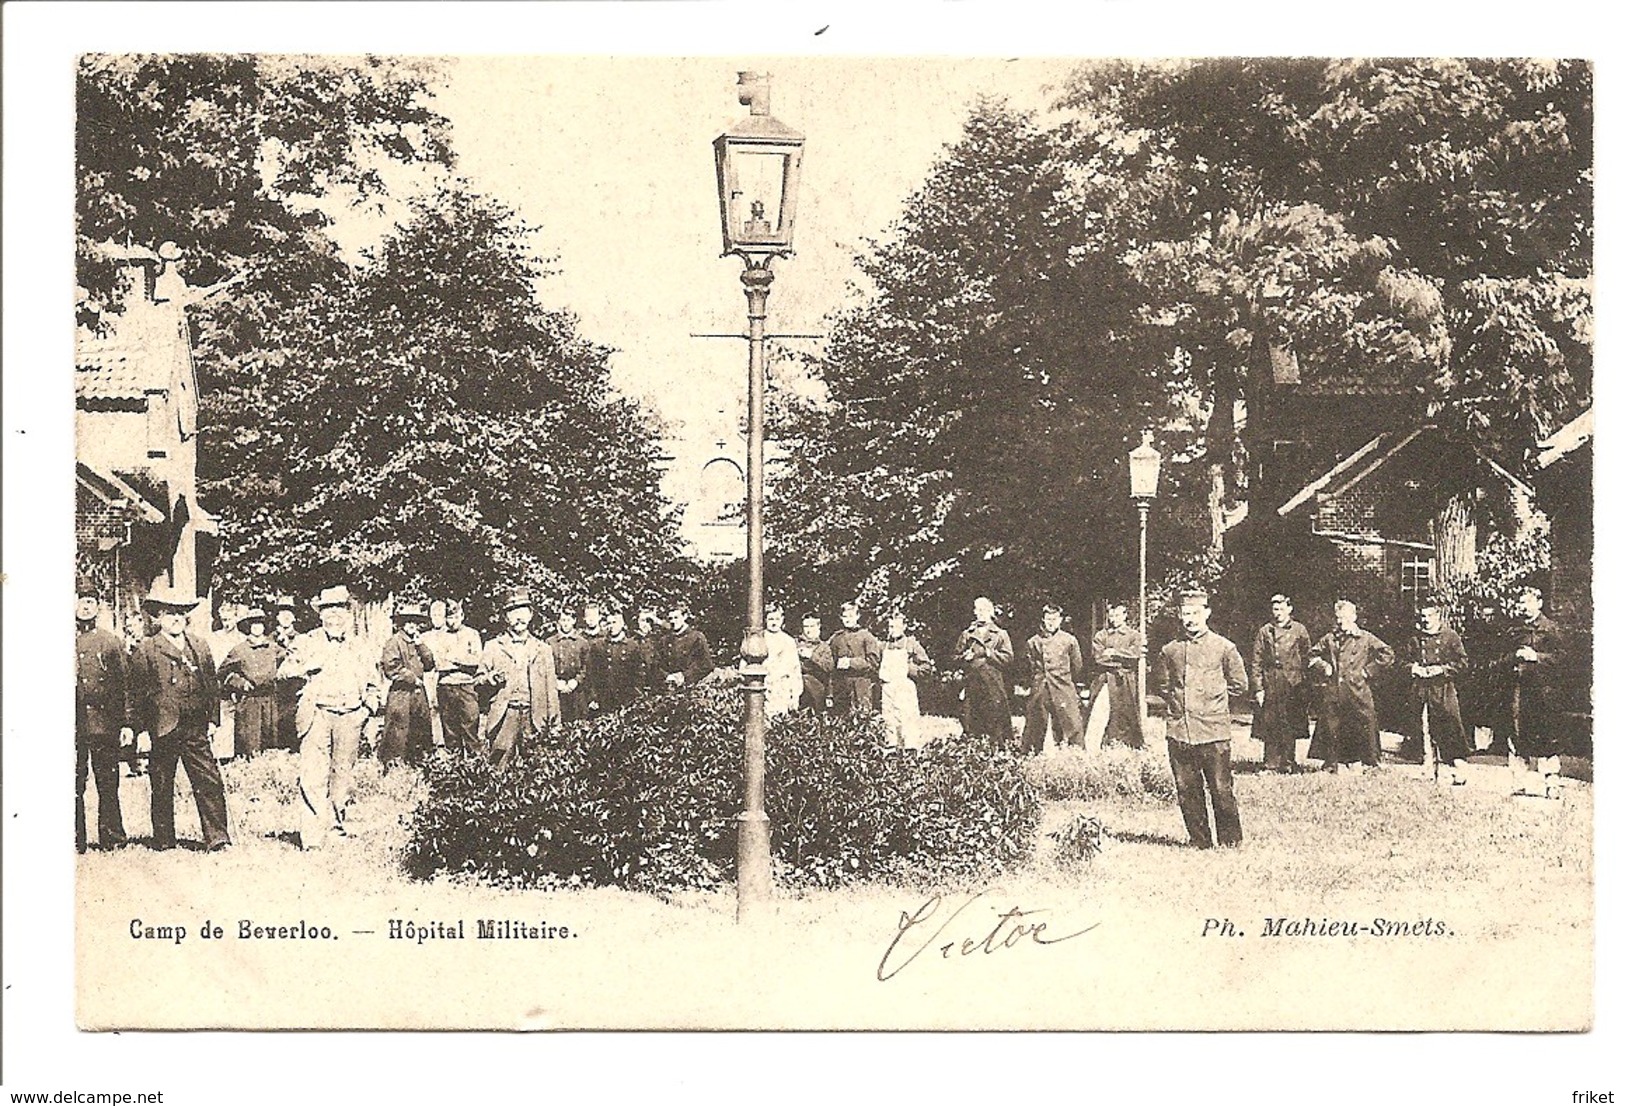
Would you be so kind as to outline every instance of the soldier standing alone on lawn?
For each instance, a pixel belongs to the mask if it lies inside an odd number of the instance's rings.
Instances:
[[[1282,593],[1271,598],[1272,621],[1261,627],[1256,634],[1252,653],[1255,700],[1258,710],[1254,717],[1253,736],[1263,742],[1265,771],[1290,773],[1296,769],[1296,741],[1309,736],[1306,672],[1311,646],[1308,630],[1294,618],[1291,599]]]
[[[954,651],[965,665],[964,688],[964,728],[966,733],[988,735],[1008,745],[1013,742],[1011,713],[1005,674],[1013,659],[1013,649],[1008,633],[994,622],[995,605],[987,597],[978,597],[972,604],[976,620],[959,635]]]
[[[220,706],[215,666],[208,644],[186,631],[187,614],[202,600],[182,595],[170,586],[155,586],[146,602],[155,613],[158,631],[138,644],[129,664],[129,685],[133,715],[150,739],[151,807],[154,849],[171,849],[176,843],[174,804],[177,766],[184,765],[194,795],[206,847],[213,852],[230,846],[223,782],[209,741]]]
[[[98,802],[98,846],[104,850],[122,846],[126,840],[119,794],[121,744],[132,744],[134,735],[127,723],[126,655],[123,641],[97,624],[100,602],[93,585],[84,581],[79,584],[76,611],[77,692],[76,697],[76,848],[82,854],[88,847],[84,794],[90,778],[95,777]]]
[[[1207,628],[1210,615],[1207,593],[1193,589],[1181,594],[1179,616],[1184,635],[1165,645],[1160,654],[1160,685],[1168,711],[1168,752],[1182,816],[1192,844],[1199,848],[1213,847],[1215,835],[1220,846],[1238,845],[1243,838],[1232,778],[1230,696],[1244,695],[1249,687],[1244,663],[1234,644]],[[1208,799],[1212,801],[1212,821],[1209,825]]]

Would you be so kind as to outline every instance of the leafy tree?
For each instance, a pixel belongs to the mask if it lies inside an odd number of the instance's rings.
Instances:
[[[1231,61],[1081,65],[1059,102],[1066,115],[1048,126],[988,104],[979,107],[885,238],[857,260],[869,295],[835,319],[827,352],[811,366],[828,393],[814,401],[783,399],[780,431],[788,448],[773,533],[789,533],[786,569],[837,590],[926,600],[956,592],[1093,594],[1123,588],[1131,558],[1121,459],[1143,425],[1157,427],[1168,465],[1163,506],[1174,514],[1159,541],[1170,579],[1221,572],[1224,524],[1247,498],[1261,441],[1273,428],[1275,364],[1295,359],[1306,382],[1397,390],[1417,418],[1434,417],[1509,461],[1590,395],[1590,69],[1582,63]]]
[[[1238,60],[1082,67],[1062,102],[1083,114],[1082,132],[1101,151],[1135,147],[1143,173],[1172,185],[1152,211],[1151,233],[1186,266],[1203,238],[1231,240],[1225,271],[1187,271],[1186,287],[1227,289],[1228,312],[1245,330],[1225,334],[1248,360],[1239,371],[1221,368],[1211,386],[1215,399],[1235,391],[1255,415],[1267,403],[1269,344],[1294,347],[1307,374],[1385,375],[1416,388],[1418,413],[1432,414],[1511,460],[1589,399],[1591,310],[1591,72],[1587,63],[1435,59],[1396,61]],[[1223,419],[1209,444],[1222,445]]]
[[[770,500],[769,533],[781,536],[789,574],[824,586],[828,601],[856,592],[871,603],[904,600],[940,626],[959,620],[980,590],[1025,607],[1046,595],[1070,600],[1075,608],[1103,587],[1121,591],[1132,583],[1135,516],[1127,495],[1124,459],[1144,426],[1168,421],[1171,392],[1142,366],[1132,289],[1108,272],[1118,264],[1101,242],[1110,229],[1079,204],[1060,136],[997,102],[973,110],[960,140],[947,150],[884,241],[871,243],[857,265],[873,294],[834,319],[826,352],[812,366],[827,394],[813,402],[782,398],[778,432],[788,448]]]
[[[451,165],[447,123],[428,102],[434,67],[428,62],[375,58],[329,58],[268,55],[176,54],[172,55],[86,55],[79,60],[76,95],[77,235],[80,285],[103,304],[112,302],[112,269],[96,252],[103,241],[150,246],[173,240],[186,254],[190,280],[202,285],[247,277],[253,268],[298,252],[329,253],[332,245],[324,234],[336,202],[382,202],[390,165],[431,168]]]
[[[239,587],[263,576],[310,581],[337,573],[374,590],[413,590],[486,596],[505,584],[528,582],[554,598],[581,592],[627,600],[651,582],[680,577],[674,513],[659,493],[655,428],[635,404],[617,395],[608,380],[608,350],[579,336],[573,316],[545,307],[538,290],[546,274],[522,224],[496,202],[449,188],[416,202],[411,220],[382,244],[368,264],[304,291],[290,316],[278,321],[276,345],[245,350],[223,401],[259,396],[264,412],[215,461],[224,502],[216,504],[238,535],[222,572]]]

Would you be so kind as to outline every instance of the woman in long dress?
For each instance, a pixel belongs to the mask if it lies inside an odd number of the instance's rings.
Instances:
[[[934,671],[932,662],[919,642],[906,632],[906,620],[900,613],[889,618],[887,636],[883,642],[879,674],[881,696],[880,711],[889,742],[895,747],[918,748],[921,744],[921,720],[916,679]]]

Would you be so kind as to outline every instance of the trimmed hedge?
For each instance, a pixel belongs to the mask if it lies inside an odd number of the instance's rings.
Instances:
[[[645,697],[621,711],[555,730],[537,749],[522,752],[508,772],[498,777],[480,757],[457,757],[427,765],[428,797],[415,814],[403,863],[416,879],[452,872],[501,885],[531,887],[614,885],[643,890],[716,887],[734,877],[743,754],[741,698],[736,687],[703,685],[688,692]],[[1038,815],[1038,796],[1022,774],[1019,756],[982,739],[956,738],[915,751],[889,749],[876,718],[824,718],[803,712],[773,720],[768,733],[768,812],[772,823],[776,878],[781,884],[828,887],[860,879],[958,877],[998,870],[1031,854]]]

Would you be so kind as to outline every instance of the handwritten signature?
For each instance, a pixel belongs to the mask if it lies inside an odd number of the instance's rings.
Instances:
[[[1098,927],[1098,922],[1062,936],[1047,936],[1048,922],[1030,920],[1036,915],[1049,913],[1047,909],[1026,910],[1015,906],[999,914],[991,929],[979,940],[974,936],[954,937],[938,946],[939,939],[966,911],[987,893],[983,891],[975,893],[930,929],[945,900],[940,893],[929,897],[914,911],[901,913],[897,932],[881,958],[876,972],[879,982],[890,980],[930,948],[939,949],[942,959],[951,959],[957,949],[959,957],[969,957],[979,951],[987,955],[1025,943],[1046,946],[1058,944],[1083,935]]]

